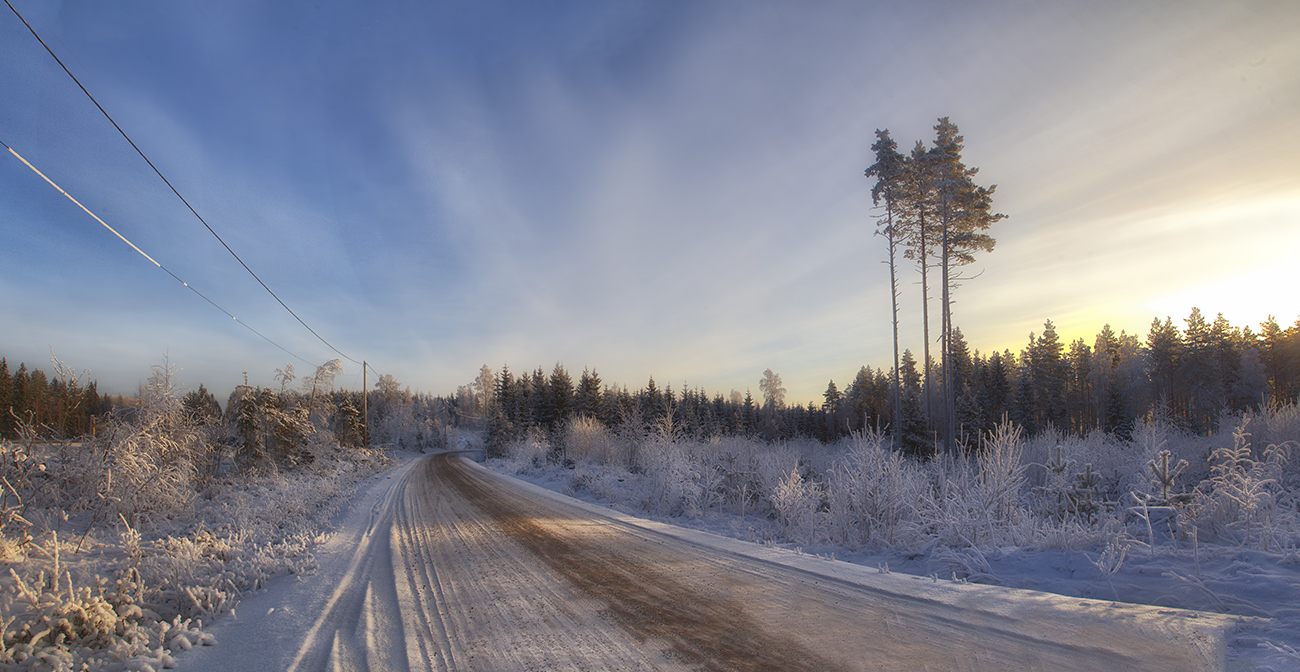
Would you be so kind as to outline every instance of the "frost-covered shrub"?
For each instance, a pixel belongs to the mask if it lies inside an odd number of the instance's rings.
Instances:
[[[604,501],[635,505],[639,503],[632,493],[635,486],[628,480],[634,477],[620,467],[610,467],[587,461],[580,461],[576,465],[569,479],[567,490],[570,495],[580,496],[588,494]]]
[[[213,464],[220,456],[207,426],[197,426],[188,422],[179,393],[172,383],[176,367],[166,364],[156,367],[146,387],[142,407],[130,415],[110,418],[96,437],[75,453],[61,455],[59,461],[63,495],[61,505],[72,510],[90,510],[95,512],[94,521],[114,520],[120,515],[141,519],[182,509],[190,503],[214,472]]]
[[[865,544],[892,546],[898,538],[904,523],[914,518],[916,505],[929,486],[924,474],[900,453],[891,451],[884,447],[885,437],[879,433],[855,434],[848,439],[849,449],[826,474],[826,491],[828,503],[828,534],[832,543],[854,546]]]
[[[1300,402],[1294,402],[1273,406],[1263,411],[1248,415],[1253,442],[1256,450],[1271,445],[1300,445]],[[1290,491],[1300,490],[1300,458],[1288,461],[1283,471],[1284,486]]]
[[[762,489],[755,462],[755,443],[742,437],[729,436],[723,438],[715,437],[709,441],[708,448],[720,473],[721,481],[718,486],[722,496],[720,504],[735,513],[743,516],[754,512],[762,494]]]
[[[702,471],[701,466],[684,448],[668,443],[657,441],[646,446],[643,453],[646,488],[644,495],[644,508],[655,513],[672,516],[684,515],[691,516],[699,515],[703,508],[705,489],[701,481]]]
[[[328,397],[245,388],[225,429],[183,402],[173,384],[175,368],[164,361],[143,389],[142,404],[99,423],[97,435],[78,442],[37,440],[34,429],[15,442],[0,441],[0,554],[10,566],[0,581],[0,669],[158,669],[175,665],[169,652],[211,642],[196,618],[211,619],[229,611],[241,595],[275,576],[312,569],[311,547],[327,524],[347,504],[357,481],[387,463],[383,453],[361,448],[340,451],[330,424],[335,409]],[[235,474],[237,450],[244,450],[244,462],[270,466]],[[76,518],[77,535],[63,535],[71,516]]]
[[[530,428],[521,437],[502,446],[503,458],[509,466],[508,470],[512,473],[531,473],[545,466],[547,458],[551,451],[551,446],[544,433],[536,428]]]
[[[942,455],[927,463],[931,486],[917,504],[917,517],[912,544],[926,550],[942,547],[972,547],[987,548],[1006,545],[1027,545],[1032,543],[1036,520],[1022,504],[1026,488],[1024,448],[1019,429],[1005,422],[989,437],[979,455],[973,459],[964,455]]]
[[[801,461],[802,456],[792,451],[788,445],[777,445],[769,446],[753,455],[753,471],[761,492],[756,513],[762,514],[773,510],[774,504],[773,494],[787,474],[793,470],[805,476],[809,474],[806,463]]]
[[[784,533],[788,539],[797,543],[811,544],[819,541],[820,521],[819,511],[825,501],[825,487],[820,483],[806,478],[799,473],[797,469],[791,469],[778,483],[771,495],[773,505],[778,515]]]
[[[927,562],[927,573],[946,578],[950,576],[958,580],[980,583],[1000,583],[993,573],[987,558],[987,554],[977,546],[943,546],[936,549]]]
[[[626,445],[617,440],[616,436],[599,421],[585,416],[581,416],[570,420],[566,423],[564,431],[564,443],[567,457],[574,460],[588,460],[607,465],[628,466],[630,453]]]
[[[360,410],[350,395],[342,395],[337,404],[332,430],[334,439],[340,447],[351,448],[362,448],[365,444],[365,433],[364,420]]]
[[[1285,472],[1295,443],[1271,444],[1263,449],[1260,459],[1255,459],[1248,429],[1251,420],[1247,417],[1233,433],[1234,445],[1230,448],[1220,448],[1211,455],[1211,477],[1198,486],[1194,496],[1197,504],[1190,512],[1195,523],[1220,536],[1227,536],[1244,545],[1252,545],[1262,550],[1267,550],[1294,545],[1296,537],[1297,512],[1292,504],[1293,496],[1284,485]]]
[[[1024,474],[1027,466],[1022,460],[1024,448],[1019,427],[1004,422],[996,428],[978,457],[980,498],[995,522],[1005,524],[1011,521],[1013,513],[1020,503],[1020,496],[1026,482]]]
[[[0,621],[4,626],[0,638],[0,663],[7,669],[106,669],[121,669],[123,663],[131,663],[130,669],[143,669],[142,664],[157,668],[176,666],[169,650],[188,649],[199,644],[215,644],[215,640],[200,631],[201,623],[179,617],[164,621],[144,600],[145,583],[131,567],[118,572],[118,579],[110,581],[95,573],[81,580],[61,562],[63,554],[75,548],[54,534],[35,545],[35,555],[41,559],[10,568],[0,595]]]

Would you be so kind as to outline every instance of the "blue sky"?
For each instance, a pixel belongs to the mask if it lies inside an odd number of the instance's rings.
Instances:
[[[1144,335],[1153,316],[1183,318],[1194,304],[1241,325],[1300,317],[1295,260],[1300,240],[1300,12],[1289,2],[524,2],[352,3],[328,2],[12,2],[221,237],[305,320],[339,350],[416,389],[445,394],[474,378],[480,366],[595,368],[607,383],[701,386],[714,393],[753,388],[767,367],[782,375],[791,401],[816,399],[831,378],[843,388],[861,365],[889,366],[888,277],[864,171],[876,128],[888,128],[904,147],[932,137],[936,117],[951,116],[966,137],[966,164],[980,167],[980,184],[996,184],[997,248],[971,268],[984,273],[955,294],[954,319],[977,349],[1017,349],[1051,317],[1065,337],[1091,339],[1104,323]],[[226,392],[243,378],[269,386],[276,367],[310,368],[243,329],[145,261],[10,155],[0,155],[0,355],[47,369],[51,351],[113,391],[130,391],[167,352],[186,385]],[[165,266],[255,329],[313,364],[336,357],[270,298],[156,177],[6,7],[0,25],[0,138]],[[909,266],[903,277],[903,347],[921,349],[917,275]],[[343,385],[360,386],[360,368],[345,361]]]

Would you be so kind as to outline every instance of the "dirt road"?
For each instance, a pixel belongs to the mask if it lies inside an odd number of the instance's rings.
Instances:
[[[726,540],[701,546],[627,519],[602,515],[590,505],[574,506],[452,455],[426,457],[401,473],[374,506],[345,570],[339,571],[311,626],[287,651],[296,651],[286,666],[266,658],[267,669],[316,670],[751,670],[832,672],[838,670],[1207,670],[1222,665],[1222,646],[1213,636],[1211,619],[1184,612],[1133,607],[981,586],[961,586],[830,562]]]

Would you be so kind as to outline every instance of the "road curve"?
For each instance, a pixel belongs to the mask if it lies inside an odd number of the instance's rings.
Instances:
[[[1051,609],[974,590],[947,601],[905,591],[884,590],[852,577],[874,574],[838,562],[836,572],[820,573],[695,544],[540,494],[453,455],[428,456],[408,470],[374,509],[372,523],[319,617],[298,646],[290,670],[711,670],[833,671],[840,670],[1207,670],[1222,665],[1222,647],[1210,641],[1191,647],[1186,639],[1153,637],[1151,628],[1110,627],[1104,618],[1081,627],[1077,618],[1055,625]]]

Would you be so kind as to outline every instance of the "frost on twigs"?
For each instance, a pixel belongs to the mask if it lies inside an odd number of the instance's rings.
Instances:
[[[274,469],[241,469],[228,431],[231,423],[223,425],[209,396],[190,394],[183,399],[174,384],[176,368],[165,361],[142,388],[141,403],[100,421],[95,436],[72,440],[39,439],[34,428],[21,425],[17,441],[0,441],[0,555],[9,566],[0,570],[0,669],[155,670],[174,667],[173,652],[216,643],[201,626],[233,610],[239,599],[276,576],[314,572],[312,548],[331,519],[346,505],[358,480],[387,464],[383,453],[360,447],[342,448],[332,441],[335,398],[321,395],[314,406],[297,397],[283,409],[293,425],[272,443]],[[256,428],[276,433],[274,421]]]
[[[1193,494],[1193,506],[1188,507],[1188,523],[1212,535],[1235,540],[1242,545],[1266,551],[1295,547],[1300,541],[1297,525],[1300,520],[1295,489],[1287,486],[1287,470],[1296,441],[1271,444],[1258,453],[1253,449],[1248,429],[1251,419],[1246,417],[1233,432],[1233,446],[1216,449],[1211,456],[1211,476],[1199,484]]]

